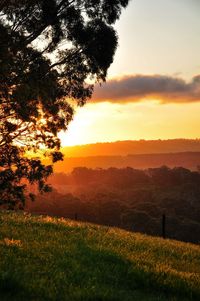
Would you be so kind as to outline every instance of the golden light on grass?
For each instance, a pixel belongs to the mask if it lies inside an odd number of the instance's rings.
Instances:
[[[12,239],[8,238],[4,238],[0,243],[7,246],[12,247],[21,247],[22,245],[21,240],[18,240],[11,238]]]

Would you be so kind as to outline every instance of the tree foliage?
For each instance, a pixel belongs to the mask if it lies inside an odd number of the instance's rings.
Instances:
[[[52,167],[43,165],[39,159],[30,159],[25,156],[26,151],[36,151],[42,147],[48,149],[53,163],[63,158],[59,152],[60,144],[57,134],[62,130],[67,130],[68,124],[72,120],[74,112],[74,104],[81,106],[91,97],[93,89],[92,83],[105,81],[108,68],[112,62],[117,45],[117,35],[114,29],[113,25],[120,15],[122,9],[127,6],[129,0],[85,0],[0,0],[0,7],[0,189],[1,195],[0,204],[6,204],[10,207],[22,206],[25,199],[24,193],[25,185],[23,179],[27,180],[31,183],[37,182],[41,191],[49,190],[44,181],[52,171]]]
[[[99,224],[103,224],[107,226],[114,226],[130,230],[136,232],[142,232],[151,235],[162,236],[162,217],[165,212],[166,218],[166,235],[168,238],[181,240],[196,243],[200,243],[200,172],[195,171],[191,171],[182,167],[169,168],[166,166],[156,168],[152,168],[145,170],[139,170],[131,168],[121,168],[95,169],[79,167],[74,169],[71,173],[54,173],[50,180],[54,188],[52,192],[46,195],[36,197],[38,202],[27,202],[26,207],[26,211],[34,213],[42,213],[53,216],[60,216]]]

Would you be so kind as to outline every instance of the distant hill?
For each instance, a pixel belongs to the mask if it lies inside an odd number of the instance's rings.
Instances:
[[[167,140],[155,140],[123,141],[111,142],[82,145],[77,146],[65,147],[62,150],[66,157],[78,157],[101,156],[125,156],[131,154],[144,154],[165,153],[188,152],[200,152],[200,139],[171,139]]]
[[[171,139],[167,140],[150,140],[128,141],[121,141],[91,144],[67,147],[61,149],[65,156],[64,162],[58,162],[55,166],[55,172],[71,172],[75,167],[84,166],[90,168],[105,168],[114,167],[121,168],[129,166],[135,168],[139,168],[141,169],[153,167],[159,167],[163,165],[166,165],[170,167],[182,166],[196,171],[197,166],[200,165],[200,139]]]
[[[135,154],[122,156],[112,155],[114,156],[105,155],[82,157],[70,157],[72,158],[65,157],[64,161],[59,162],[55,164],[55,172],[71,172],[74,168],[78,167],[99,168],[108,168],[110,167],[123,168],[128,166],[133,168],[142,169],[158,167],[165,165],[172,168],[181,166],[192,170],[196,170],[198,165],[200,167],[200,152],[181,152],[179,153],[165,153],[143,154]]]
[[[25,301],[25,300],[50,301],[60,300],[65,301],[112,301],[128,301],[132,300],[149,301],[167,301],[171,300],[178,301],[200,300],[200,246],[182,243],[170,240],[166,240],[120,230],[116,228],[102,227],[96,225],[62,219],[4,212],[0,212],[0,300]]]

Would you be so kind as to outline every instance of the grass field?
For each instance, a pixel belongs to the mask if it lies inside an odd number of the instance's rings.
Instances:
[[[117,229],[76,222],[68,220],[5,212],[0,212],[0,301],[13,300],[19,301],[32,300],[37,301],[41,300],[74,301],[116,301],[129,301],[135,300],[139,301],[200,300],[200,246],[146,236],[132,233]]]

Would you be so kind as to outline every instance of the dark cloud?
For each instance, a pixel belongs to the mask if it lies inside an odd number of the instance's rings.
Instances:
[[[160,75],[134,75],[132,76],[128,76],[118,79],[114,79],[109,81],[101,86],[96,86],[93,98],[93,102],[99,102],[108,101],[114,103],[121,103],[136,102],[140,101],[144,99],[155,99],[160,100],[161,103],[179,103],[200,101],[200,75],[193,78],[192,81],[188,82],[180,78]]]

